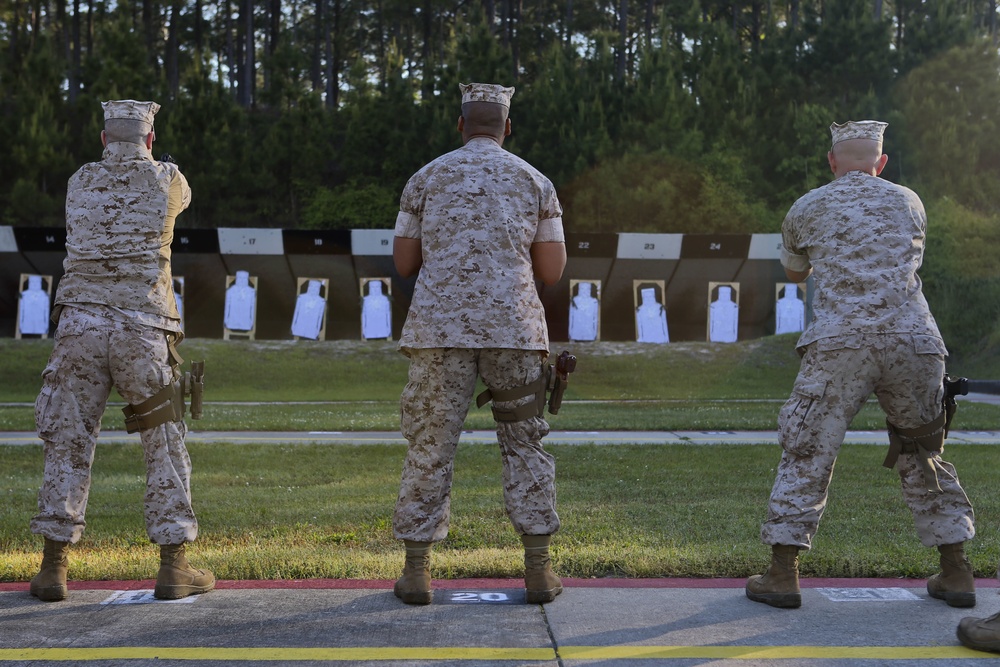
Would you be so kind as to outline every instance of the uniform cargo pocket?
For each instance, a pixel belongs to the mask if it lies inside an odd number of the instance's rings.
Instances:
[[[87,326],[83,322],[71,317],[61,316],[54,335],[54,339],[59,340],[74,336],[78,336],[82,334],[87,330]]]
[[[43,386],[39,394],[36,399],[34,412],[36,425],[38,434],[42,439],[50,439],[45,436],[52,434],[57,430],[57,426],[54,413],[51,404],[53,390],[51,386]]]
[[[782,447],[786,452],[799,456],[807,456],[813,454],[816,448],[816,443],[811,435],[811,431],[808,427],[811,416],[814,416],[816,405],[823,397],[827,383],[811,383],[798,386],[793,390],[793,394],[780,410],[778,420],[779,436]]]
[[[421,426],[419,414],[420,410],[417,404],[417,397],[423,383],[419,381],[410,381],[405,386],[401,396],[400,405],[400,427],[401,435],[406,439],[411,442],[416,439],[416,436]]]
[[[815,342],[815,350],[826,352],[846,349],[861,349],[864,343],[863,336],[859,334],[852,334],[848,335],[843,335],[820,339]]]
[[[936,355],[947,355],[946,347],[943,341],[939,338],[933,336],[917,335],[913,335],[914,352],[919,355],[929,354]]]

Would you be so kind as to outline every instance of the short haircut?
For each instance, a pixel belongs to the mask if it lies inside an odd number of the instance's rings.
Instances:
[[[115,118],[106,120],[104,129],[108,143],[117,142],[123,142],[140,144],[144,144],[147,136],[152,130],[150,124],[144,121],[129,119],[119,119]]]
[[[869,139],[852,139],[839,142],[833,146],[832,151],[835,157],[840,160],[846,160],[857,163],[877,162],[882,155],[881,142]]]
[[[465,120],[466,132],[491,134],[497,136],[503,136],[508,115],[508,108],[500,104],[476,101],[462,104],[462,115]]]

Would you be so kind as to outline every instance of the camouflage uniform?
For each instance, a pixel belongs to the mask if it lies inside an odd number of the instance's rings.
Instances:
[[[439,541],[447,535],[453,459],[478,376],[493,390],[520,387],[537,379],[548,350],[548,331],[534,279],[529,247],[535,242],[563,242],[562,211],[550,180],[490,138],[473,137],[461,148],[432,161],[411,178],[403,192],[395,234],[399,237],[420,239],[423,260],[400,343],[401,351],[411,358],[409,381],[401,397],[401,431],[410,442],[394,517],[395,537],[421,542]],[[545,419],[533,416],[518,422],[498,422],[497,435],[503,457],[505,500],[508,515],[519,534],[544,535],[558,531],[559,519],[555,509],[554,460],[541,446],[541,438],[549,432]],[[495,405],[499,408],[532,402],[531,396]]]
[[[945,347],[923,295],[917,271],[922,261],[927,219],[921,202],[913,191],[862,171],[850,171],[831,183],[806,194],[793,205],[783,223],[782,263],[791,271],[805,271],[812,267],[815,281],[814,317],[797,344],[803,361],[791,396],[779,412],[779,437],[784,450],[761,535],[764,543],[809,548],[824,510],[836,457],[848,426],[873,391],[892,425],[902,429],[918,428],[941,415]],[[917,454],[902,453],[897,465],[905,500],[914,517],[917,533],[925,546],[961,543],[974,536],[973,511],[951,464],[935,457],[941,493],[927,491]]]
[[[133,405],[150,398],[174,380],[175,370],[170,348],[182,335],[172,287],[170,252],[175,216],[190,204],[191,193],[186,180],[174,164],[154,161],[145,145],[122,142],[108,143],[101,162],[84,165],[69,181],[66,208],[67,254],[55,301],[59,318],[52,355],[43,374],[43,386],[35,405],[38,436],[44,441],[45,473],[38,499],[39,513],[31,520],[31,531],[58,542],[78,542],[84,530],[91,466],[102,417],[112,387]],[[189,496],[190,462],[184,443],[186,428],[183,421],[168,422],[140,432],[148,471],[144,511],[149,539],[159,545],[178,544],[196,539],[197,525]]]

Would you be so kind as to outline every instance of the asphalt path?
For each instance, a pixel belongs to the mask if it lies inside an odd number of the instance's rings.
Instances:
[[[626,667],[631,666],[826,667],[890,665],[903,667],[982,666],[1000,664],[1000,655],[969,650],[959,644],[953,632],[962,616],[994,614],[1000,606],[995,580],[978,580],[979,606],[975,609],[953,609],[927,595],[924,580],[882,579],[802,579],[803,607],[795,610],[774,608],[747,600],[741,579],[565,579],[565,593],[548,605],[526,604],[520,580],[436,580],[433,605],[409,606],[394,598],[389,581],[323,580],[255,582],[222,581],[211,593],[168,603],[151,598],[152,581],[73,583],[67,601],[46,604],[29,596],[26,584],[0,584],[0,665],[23,667],[56,663],[99,666],[354,665],[517,665]]]

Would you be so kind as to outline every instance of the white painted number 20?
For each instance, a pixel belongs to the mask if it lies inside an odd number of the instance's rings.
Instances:
[[[453,592],[451,598],[451,602],[464,603],[494,602],[505,602],[509,600],[508,594],[500,592]]]

